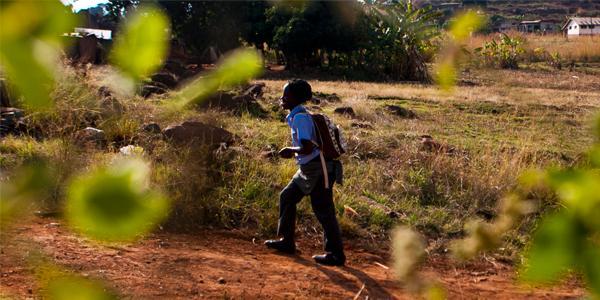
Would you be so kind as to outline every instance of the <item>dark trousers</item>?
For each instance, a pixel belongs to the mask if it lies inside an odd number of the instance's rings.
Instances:
[[[324,248],[326,252],[331,253],[339,257],[344,257],[343,251],[343,247],[339,225],[336,218],[333,196],[332,186],[326,190],[322,178],[316,185],[310,194],[312,208],[315,215],[322,226],[324,231]],[[301,201],[305,195],[297,184],[292,181],[280,192],[278,234],[283,236],[284,240],[294,241],[295,226],[296,218],[296,204]],[[333,179],[329,182],[333,186]]]

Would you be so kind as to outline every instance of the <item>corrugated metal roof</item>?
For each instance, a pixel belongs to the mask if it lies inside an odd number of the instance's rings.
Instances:
[[[573,18],[569,18],[562,28],[563,30],[572,22],[576,23],[579,25],[600,25],[600,18],[590,17],[571,17]]]

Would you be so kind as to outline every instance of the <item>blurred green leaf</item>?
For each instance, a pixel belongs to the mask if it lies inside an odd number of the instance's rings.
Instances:
[[[583,257],[581,265],[584,274],[588,285],[591,289],[596,295],[600,295],[600,245],[588,239],[582,256]]]
[[[440,87],[441,88],[446,91],[450,91],[455,85],[457,79],[456,68],[452,60],[445,60],[437,65],[437,81]]]
[[[46,288],[46,295],[48,299],[55,300],[100,300],[117,299],[117,297],[106,291],[104,286],[98,282],[74,276],[65,276],[56,278],[49,282]]]
[[[229,55],[218,65],[216,70],[202,77],[198,78],[184,87],[178,94],[176,104],[180,108],[194,102],[198,103],[218,90],[222,89],[226,89],[249,80],[254,77],[258,76],[262,70],[261,58],[255,50],[248,49],[238,50]]]
[[[127,75],[136,80],[146,77],[155,71],[162,65],[168,49],[168,43],[170,36],[169,20],[162,11],[153,7],[148,6],[138,8],[135,14],[128,19],[116,39],[111,55],[111,61],[123,71]]]
[[[479,15],[473,11],[468,11],[460,15],[455,18],[450,26],[449,32],[454,41],[458,43],[464,42],[470,36],[472,32],[477,31],[485,22],[484,17]]]
[[[25,212],[27,208],[34,204],[36,200],[38,200],[46,194],[47,188],[51,186],[51,174],[45,162],[41,161],[35,161],[27,164],[15,172],[9,181],[0,183],[0,227],[6,226],[11,221],[19,217],[20,214]]]
[[[531,247],[526,255],[527,267],[522,274],[522,278],[529,281],[548,282],[557,279],[558,276],[569,268],[573,266],[577,255],[577,246],[580,241],[582,233],[576,227],[573,219],[567,213],[558,213],[544,218],[540,226],[534,235]]]
[[[101,168],[74,181],[69,187],[66,211],[68,221],[75,229],[92,238],[102,241],[130,241],[148,232],[168,214],[168,200],[160,194],[148,188],[148,178],[149,166],[140,159],[122,159],[116,161],[110,166]]]
[[[53,105],[49,96],[53,87],[54,79],[54,69],[57,63],[51,58],[57,58],[58,50],[62,45],[61,34],[72,31],[77,19],[59,0],[55,1],[14,1],[4,5],[0,11],[0,59],[0,63],[7,73],[10,80],[16,87],[19,93],[23,96],[25,103],[34,108],[45,108]]]

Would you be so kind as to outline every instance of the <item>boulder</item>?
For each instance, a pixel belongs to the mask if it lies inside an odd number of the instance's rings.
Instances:
[[[147,84],[142,87],[141,93],[142,97],[147,98],[148,98],[153,95],[159,95],[164,94],[168,91],[167,90],[161,87],[150,84]]]
[[[335,93],[330,94],[326,93],[318,92],[314,92],[313,94],[315,99],[320,100],[318,101],[325,100],[329,102],[340,102],[341,100],[339,96]]]
[[[163,68],[163,70],[164,70],[181,78],[184,74],[186,72],[186,68],[184,64],[177,60],[168,60],[165,64]]]
[[[201,122],[188,121],[181,124],[167,127],[163,132],[164,136],[170,141],[176,144],[190,144],[207,145],[212,147],[221,145],[222,143],[229,144],[233,143],[234,138],[233,134],[228,131],[221,128],[206,124]]]
[[[27,132],[28,128],[23,119],[24,115],[23,111],[19,109],[10,107],[0,107],[0,138],[9,134],[19,135]]]
[[[422,134],[420,144],[421,142],[420,150],[431,152],[440,153],[453,154],[456,150],[455,146],[448,145],[434,140],[432,136],[428,135],[423,135]]]
[[[104,114],[110,115],[119,114],[123,113],[124,109],[124,108],[120,101],[119,101],[115,98],[111,96],[102,99],[100,104]]]
[[[352,107],[339,107],[335,109],[334,112],[335,113],[351,117],[353,118],[357,116],[356,115]]]
[[[416,118],[416,114],[412,111],[399,106],[393,105],[386,105],[386,110],[390,113],[396,116],[403,118]]]
[[[262,97],[263,93],[264,93],[263,89],[265,88],[266,84],[264,83],[258,83],[250,85],[247,89],[246,87],[244,94],[247,95],[251,96],[256,99]]]
[[[78,131],[75,135],[75,139],[78,144],[83,145],[105,146],[107,143],[106,137],[104,131],[96,128],[90,127],[86,127],[86,128]]]
[[[353,122],[352,124],[351,122],[351,127],[356,128],[369,129],[373,129],[373,127],[370,123],[362,122]]]
[[[238,95],[233,93],[227,92],[219,92],[209,97],[202,102],[199,106],[201,108],[214,108],[231,111],[240,114],[247,111],[255,115],[262,116],[267,113],[251,94],[246,94]]]
[[[162,73],[157,73],[151,76],[151,79],[153,83],[157,82],[162,84],[166,86],[170,89],[172,89],[176,87],[178,82],[178,78],[174,75],[170,73],[166,72],[160,72]]]
[[[98,94],[99,96],[104,98],[106,97],[110,97],[112,96],[112,92],[111,92],[109,87],[105,86],[101,86],[98,90]]]
[[[0,107],[10,107],[11,105],[11,99],[10,97],[8,83],[6,79],[2,78],[0,78]]]
[[[158,124],[153,122],[154,123],[150,123],[142,125],[142,131],[150,133],[159,133],[161,132],[161,128],[160,127]]]

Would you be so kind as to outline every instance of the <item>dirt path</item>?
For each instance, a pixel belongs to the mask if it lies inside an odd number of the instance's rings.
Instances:
[[[414,299],[394,281],[391,270],[387,270],[375,263],[387,264],[385,254],[369,252],[352,242],[347,243],[348,263],[346,267],[324,267],[316,265],[310,257],[315,253],[319,253],[320,241],[314,238],[304,238],[299,243],[299,247],[303,252],[296,256],[277,255],[263,246],[261,242],[239,232],[202,232],[192,235],[156,234],[133,245],[122,247],[107,247],[94,245],[73,234],[54,219],[35,219],[26,226],[18,226],[10,231],[15,235],[8,242],[5,233],[0,251],[0,295],[11,295],[20,298],[37,297],[38,291],[30,268],[23,258],[27,244],[33,242],[57,263],[86,276],[104,279],[124,296],[138,299],[167,298],[232,298],[254,299],[258,298],[341,299],[352,299],[364,284],[360,299]],[[514,284],[512,267],[498,263],[479,262],[460,267],[452,264],[446,258],[436,257],[430,259],[423,271],[427,277],[436,278],[445,285],[450,299],[536,299],[579,298],[586,292],[573,280],[555,288],[548,289],[530,289]]]

